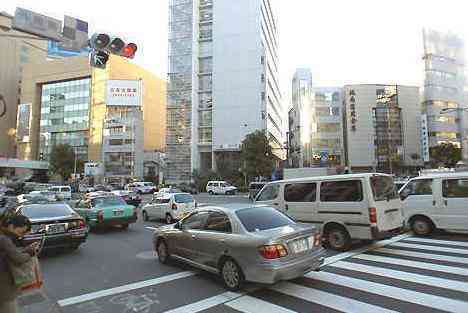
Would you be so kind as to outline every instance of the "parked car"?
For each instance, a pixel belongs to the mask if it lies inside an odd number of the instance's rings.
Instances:
[[[191,183],[190,184],[186,183],[182,183],[178,185],[178,189],[179,189],[183,192],[189,193],[192,194],[198,194],[198,190],[195,184]]]
[[[172,187],[163,187],[165,188],[160,188],[159,191],[158,191],[153,194],[153,198],[156,197],[160,197],[166,194],[177,193],[181,193],[182,191],[180,189]]]
[[[145,194],[154,193],[156,190],[157,189],[152,182],[135,182],[133,183],[127,184],[125,189],[128,190],[136,192],[139,194]]]
[[[460,231],[464,232],[468,231],[468,172],[462,172],[458,173],[431,174],[418,177],[411,179],[400,191],[400,196],[402,200],[404,217],[406,222],[416,235],[427,235],[431,233],[436,229],[442,229],[450,231]]]
[[[128,204],[137,207],[141,204],[142,200],[141,196],[134,192],[126,190],[117,190],[110,192],[113,194],[119,196]]]
[[[195,209],[197,205],[195,200],[191,194],[187,193],[168,193],[158,197],[153,197],[151,202],[143,206],[142,211],[143,220],[147,221],[151,219],[164,219],[168,225],[175,221],[180,219]]]
[[[128,228],[129,224],[137,222],[138,211],[134,206],[126,204],[124,200],[120,197],[112,194],[99,194],[95,196],[88,196],[84,199],[79,201],[76,205],[75,209],[86,221],[90,228],[95,228],[118,225],[124,228]]]
[[[17,214],[21,214],[29,218],[32,223],[31,232],[24,236],[22,242],[27,245],[33,242],[43,241],[43,249],[54,248],[68,248],[77,249],[80,245],[86,241],[88,234],[88,230],[84,219],[65,203],[50,203],[48,204],[31,204],[19,206],[16,211]]]
[[[260,191],[255,200],[255,204],[263,204],[270,205],[286,213],[301,222],[316,223],[321,225],[325,244],[333,249],[341,251],[350,250],[352,239],[367,240],[373,240],[387,238],[399,233],[404,226],[401,202],[391,176],[386,174],[370,173],[314,177],[270,182]]]
[[[209,181],[206,187],[206,191],[210,194],[234,195],[237,191],[237,187],[230,185],[228,182],[224,181]]]
[[[71,194],[72,196],[71,187],[69,186],[53,186],[48,189],[48,190],[55,193],[57,197],[57,199],[70,200],[71,200]]]
[[[91,192],[96,191],[94,187],[90,186],[82,185],[80,185],[78,189],[79,192],[82,193],[87,193]]]
[[[45,199],[50,202],[53,202],[57,200],[56,194],[54,192],[43,190],[45,191],[31,191],[30,193],[26,194],[22,194],[18,196],[17,197],[17,202],[20,204],[27,202],[30,200],[39,196],[41,196]]]
[[[271,284],[281,280],[287,280],[296,278],[311,270],[317,270],[323,262],[324,250],[321,246],[320,232],[315,226],[297,223],[285,214],[269,206],[257,206],[242,204],[234,204],[220,207],[199,208],[177,223],[156,229],[153,236],[153,245],[161,263],[166,263],[172,258],[184,261],[189,264],[214,273],[220,274],[226,288],[234,291],[242,288],[244,281],[248,281]]]
[[[249,185],[249,198],[250,200],[254,200],[259,191],[268,183],[266,182],[251,182]]]

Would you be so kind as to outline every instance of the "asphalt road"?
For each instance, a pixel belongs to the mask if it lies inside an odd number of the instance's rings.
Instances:
[[[207,313],[225,313],[248,312],[254,313],[331,312],[354,312],[358,313],[395,312],[429,313],[436,312],[468,312],[468,235],[438,234],[431,238],[417,238],[407,234],[368,245],[356,244],[350,253],[340,254],[330,252],[325,265],[320,272],[313,272],[302,278],[269,286],[249,284],[243,293],[226,292],[220,280],[215,276],[176,262],[166,266],[158,263],[151,249],[152,228],[159,226],[159,222],[144,222],[140,220],[127,230],[115,229],[90,234],[87,242],[77,251],[50,252],[40,258],[45,281],[45,289],[40,293],[21,297],[20,302],[23,312],[32,313],[58,312],[69,313],[157,313],[161,312],[176,313],[202,312]],[[201,206],[233,202],[249,203],[247,196],[213,196],[203,194],[195,196]]]

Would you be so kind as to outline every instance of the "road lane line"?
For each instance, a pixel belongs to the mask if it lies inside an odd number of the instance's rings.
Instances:
[[[226,292],[219,295],[215,296],[196,302],[183,306],[164,312],[165,313],[188,313],[186,312],[194,313],[199,312],[224,303],[240,297],[244,294],[240,293],[230,292]]]
[[[102,290],[74,297],[63,299],[56,302],[62,307],[76,304],[100,298],[117,294],[133,290],[142,288],[161,284],[175,280],[184,278],[192,276],[198,274],[195,272],[187,271],[177,273],[148,280],[129,284],[109,289]]]
[[[424,238],[413,237],[413,238],[404,239],[407,241],[418,242],[432,243],[436,244],[453,245],[457,246],[468,247],[468,242],[458,241],[438,240],[434,239]]]
[[[412,261],[408,260],[374,255],[369,255],[364,254],[358,255],[353,257],[353,259],[358,259],[365,260],[382,263],[398,265],[428,270],[447,273],[460,275],[464,276],[468,276],[468,268],[462,268],[450,266],[440,265],[426,262],[416,261]]]
[[[238,311],[245,313],[297,313],[297,312],[271,303],[251,296],[246,295],[224,304]],[[190,310],[186,312],[191,312]]]
[[[404,233],[406,234],[399,235],[389,239],[376,242],[368,246],[354,250],[355,251],[345,252],[329,257],[325,258],[324,263],[319,267],[324,267],[329,265],[347,258],[373,250],[380,248],[384,246],[389,245],[412,236],[413,235],[409,233]]]
[[[467,303],[463,301],[460,301],[434,295],[414,291],[391,286],[372,282],[360,279],[353,278],[332,273],[324,272],[312,272],[305,275],[305,277],[321,281],[346,287],[395,299],[416,304],[425,306],[444,311],[456,313],[466,313]]]
[[[285,294],[324,306],[340,311],[351,313],[373,313],[377,312],[382,313],[396,313],[396,311],[391,310],[381,307],[358,301],[353,299],[340,296],[334,294],[303,286],[287,282],[281,282],[269,288],[278,292]]]
[[[420,249],[432,251],[444,252],[462,254],[468,255],[468,249],[463,249],[451,248],[435,246],[423,245],[414,244],[398,242],[394,242],[390,246],[409,248]]]
[[[146,229],[153,230],[153,231],[159,229],[155,227],[145,226]]]
[[[433,254],[404,250],[384,248],[380,248],[380,249],[374,251],[376,252],[380,252],[388,254],[398,255],[405,256],[421,258],[433,260],[443,261],[457,263],[468,264],[468,258],[464,257],[458,257],[442,255]]]
[[[436,286],[440,288],[448,289],[453,290],[464,292],[468,292],[468,283],[440,278],[406,272],[373,266],[365,265],[356,263],[352,263],[344,261],[340,261],[331,265],[333,267],[375,275],[397,279],[430,286]]]

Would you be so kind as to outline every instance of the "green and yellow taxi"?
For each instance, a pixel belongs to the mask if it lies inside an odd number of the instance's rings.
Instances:
[[[91,229],[118,225],[124,228],[128,228],[129,224],[137,222],[138,213],[137,208],[131,205],[129,205],[120,197],[107,193],[92,196],[88,196],[81,200],[76,204],[75,211],[81,215],[84,218]]]

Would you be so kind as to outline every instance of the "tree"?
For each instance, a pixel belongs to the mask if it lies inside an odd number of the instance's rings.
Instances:
[[[272,149],[269,143],[269,140],[264,131],[257,130],[247,135],[242,143],[241,153],[241,157],[243,164],[243,169],[244,173],[248,178],[264,176],[265,177],[269,177],[272,173],[274,166],[274,157],[272,153]]]
[[[434,147],[431,147],[430,150],[431,161],[433,164],[433,166],[438,166],[442,165],[446,167],[454,167],[457,162],[461,160],[461,149],[450,143],[442,143]]]
[[[54,146],[50,155],[50,170],[55,174],[60,175],[63,180],[67,179],[73,173],[74,169],[74,163],[75,155],[73,147],[67,144],[61,144]]]

